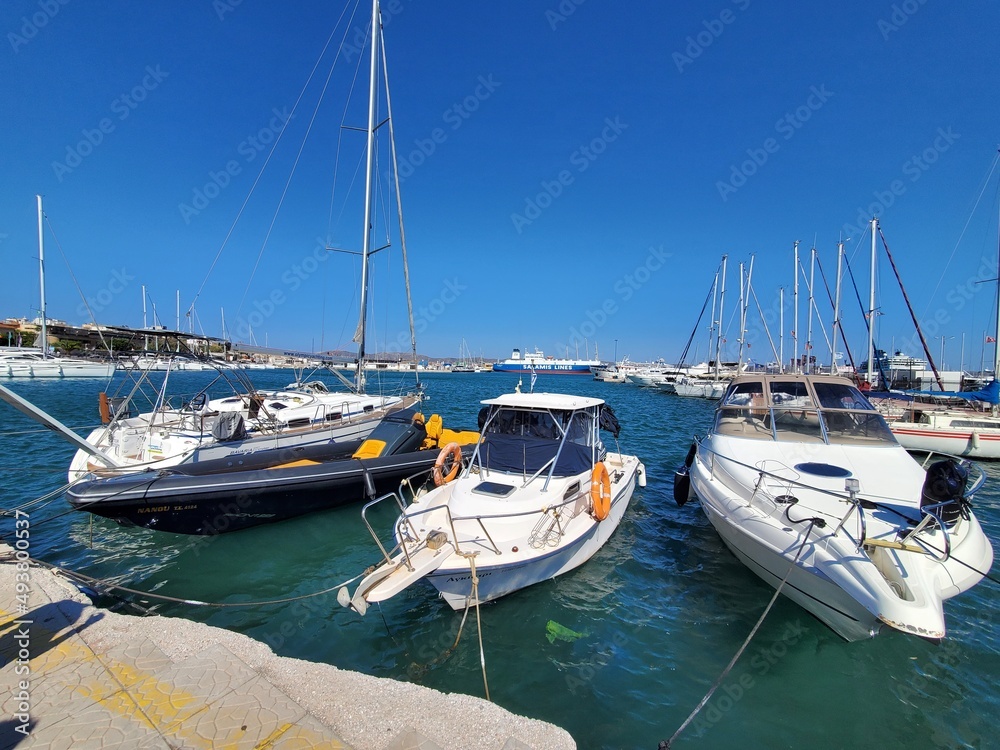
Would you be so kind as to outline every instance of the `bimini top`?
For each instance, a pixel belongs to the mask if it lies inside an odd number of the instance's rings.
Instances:
[[[564,394],[532,393],[510,393],[491,399],[481,401],[483,405],[533,409],[576,410],[599,406],[604,403],[603,399]]]
[[[774,440],[784,442],[810,442],[896,445],[895,440],[884,420],[867,399],[849,380],[837,376],[754,374],[734,379],[719,404],[714,430],[716,434],[761,440]]]

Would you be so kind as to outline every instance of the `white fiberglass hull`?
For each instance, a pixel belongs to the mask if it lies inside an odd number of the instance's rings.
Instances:
[[[0,361],[0,377],[19,378],[51,379],[68,378],[110,378],[114,373],[116,364],[57,358],[52,358],[34,361]]]
[[[260,451],[365,440],[388,411],[407,407],[416,402],[413,397],[376,399],[366,396],[370,400],[380,400],[383,404],[378,408],[334,422],[315,421],[303,427],[287,427],[266,432],[250,431],[244,439],[222,441],[216,440],[200,414],[194,412],[172,411],[157,414],[151,426],[151,415],[128,418],[115,425],[96,429],[87,437],[87,441],[120,463],[120,471],[140,471],[149,467],[164,468],[177,465],[252,454]],[[71,461],[68,474],[69,481],[76,481],[91,472],[107,469],[100,461],[79,449]]]
[[[940,427],[921,423],[903,422],[891,422],[890,428],[899,443],[908,450],[923,452],[935,452],[963,456],[975,459],[1000,459],[1000,422],[995,429],[975,429],[956,427]]]
[[[610,514],[602,521],[598,522],[586,517],[585,529],[571,540],[550,551],[532,549],[526,540],[534,519],[513,539],[520,544],[506,545],[496,540],[503,554],[497,555],[491,551],[482,553],[476,557],[476,572],[478,579],[478,602],[487,602],[570,571],[586,562],[607,542],[619,525],[635,490],[640,465],[636,457],[609,455],[605,462],[611,471],[619,469],[625,472],[620,481],[614,484]],[[470,603],[474,604],[471,569],[467,559],[454,555],[426,579],[438,590],[441,597],[455,610],[463,609]],[[518,552],[510,551],[516,547]]]
[[[750,569],[774,588],[788,575],[782,592],[849,641],[876,635],[882,624],[922,637],[938,639],[946,635],[943,601],[976,585],[992,563],[992,550],[973,513],[949,529],[951,557],[942,561],[922,550],[943,550],[947,545],[939,529],[922,532],[909,550],[887,548],[914,526],[900,521],[900,512],[917,518],[923,470],[898,447],[809,446],[802,454],[767,457],[767,450],[782,445],[715,436],[706,438],[690,471],[691,483],[706,515],[727,546]],[[812,478],[812,488],[771,478],[761,482],[760,465],[787,476],[801,476],[790,468],[796,458],[851,468],[853,476],[859,478],[864,497],[880,497],[891,510],[866,510],[865,546],[859,551],[856,541],[863,535],[857,514],[849,503],[830,500],[844,480]],[[740,443],[755,443],[754,455],[736,463],[723,457],[740,455]],[[796,495],[797,503],[783,504],[775,500],[780,492]],[[814,517],[824,519],[823,527],[802,520]]]

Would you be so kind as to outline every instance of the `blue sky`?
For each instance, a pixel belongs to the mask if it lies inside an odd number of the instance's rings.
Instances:
[[[857,227],[875,209],[935,356],[957,368],[964,335],[965,364],[979,366],[984,331],[993,329],[994,285],[997,245],[997,175],[983,188],[1000,142],[995,45],[1000,9],[990,2],[848,2],[833,4],[726,0],[692,3],[510,0],[502,3],[396,0],[383,3],[395,132],[404,175],[402,194],[420,352],[456,356],[463,337],[474,354],[505,357],[514,346],[613,357],[676,359],[690,334],[723,252],[728,254],[727,347],[736,341],[737,265],[756,254],[753,285],[776,339],[778,287],[786,286],[785,355],[790,357],[792,244],[816,248],[830,284],[834,283],[837,241],[844,236],[862,298],[868,300],[868,243]],[[3,149],[0,201],[0,316],[33,316],[38,305],[35,197],[40,192],[54,233],[46,233],[48,315],[81,324],[88,319],[80,291],[101,323],[141,325],[143,284],[163,324],[173,326],[178,291],[183,314],[196,299],[196,328],[219,336],[223,311],[233,336],[301,349],[348,347],[357,322],[357,257],[318,250],[322,243],[358,250],[363,224],[352,179],[363,142],[340,125],[363,126],[367,67],[355,47],[370,14],[370,3],[207,0],[154,3],[8,0],[0,11]],[[397,348],[406,337],[397,231],[393,247],[374,258],[370,349]],[[915,353],[912,325],[884,255],[879,260],[878,344]],[[861,314],[852,291],[844,293],[844,324],[856,354],[866,348]],[[323,57],[309,86],[303,88],[329,38],[349,46],[312,118],[333,54]],[[753,306],[749,315],[754,357],[771,360]],[[830,356],[815,323],[814,346],[821,360]],[[799,333],[803,343],[807,308],[802,287]],[[288,124],[263,174],[259,172],[286,120]],[[694,344],[705,358],[707,333],[701,330]],[[311,133],[289,178],[306,129]],[[829,304],[819,306],[829,330]]]

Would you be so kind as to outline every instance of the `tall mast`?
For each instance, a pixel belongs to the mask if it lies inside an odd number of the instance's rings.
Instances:
[[[719,373],[721,353],[722,333],[722,324],[724,320],[723,314],[726,280],[727,255],[724,255],[722,260],[721,281],[719,308],[719,325],[716,338],[715,374],[718,381]]]
[[[876,236],[878,228],[878,221],[876,216],[870,221],[871,241],[870,280],[870,287],[868,317],[868,367],[867,378],[870,385],[874,386],[874,340],[875,310]]]
[[[371,234],[374,149],[374,139],[376,124],[376,100],[378,61],[379,23],[379,0],[373,0],[372,7],[369,103],[367,136],[366,178],[363,246],[362,253],[362,268],[359,323],[354,340],[358,345],[358,362],[355,386],[359,391],[363,391],[365,386],[365,372],[364,367],[366,328],[367,289],[368,285],[368,260],[371,249]]]
[[[831,373],[837,373],[837,357],[836,352],[838,331],[840,327],[840,309],[841,295],[842,273],[842,265],[844,249],[844,242],[838,242],[837,271],[834,310],[834,319],[832,327],[831,366]]]
[[[806,351],[805,354],[805,373],[811,372],[811,352],[813,349],[812,338],[813,311],[815,306],[814,297],[814,280],[816,256],[816,248],[812,247],[810,253],[811,262],[808,293],[808,313]]]
[[[46,358],[48,350],[47,337],[46,306],[45,291],[44,268],[43,216],[42,201],[42,196],[37,194],[38,233],[39,259],[40,301],[41,329],[41,341],[40,345],[42,358]]]
[[[801,364],[800,359],[798,341],[798,278],[799,268],[798,253],[799,241],[795,241],[793,248],[794,261],[793,282],[793,327],[792,331],[794,364],[794,372],[801,372],[800,368]]]
[[[779,373],[784,373],[784,363],[783,365],[784,349],[783,345],[784,337],[784,287],[780,287],[779,290]]]
[[[994,332],[994,345],[995,349],[994,360],[994,379],[1000,378],[1000,210],[998,210],[998,263],[997,286],[997,321],[996,328]]]

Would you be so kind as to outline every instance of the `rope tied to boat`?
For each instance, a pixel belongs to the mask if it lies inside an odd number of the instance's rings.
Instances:
[[[669,750],[672,744],[694,719],[711,698],[731,671],[763,623],[775,603],[791,573],[796,566],[814,527],[819,519],[809,518],[801,521],[808,520],[810,524],[792,562],[774,593],[770,601],[745,640],[709,690],[680,726],[669,739],[659,743],[658,750]]]
[[[469,561],[472,584],[472,590],[466,606],[468,610],[469,602],[475,600],[481,668],[483,674],[485,694],[487,700],[491,700],[489,691],[482,634],[478,592],[479,578],[477,573],[475,560],[479,553],[478,551],[470,552],[465,552],[458,550],[457,554],[465,558]]]

